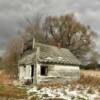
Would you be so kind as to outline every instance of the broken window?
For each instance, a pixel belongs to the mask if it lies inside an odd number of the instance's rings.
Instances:
[[[48,72],[48,67],[46,66],[41,66],[41,75],[43,76],[47,76]]]

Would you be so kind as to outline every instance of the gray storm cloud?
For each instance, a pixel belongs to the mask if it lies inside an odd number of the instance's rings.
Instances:
[[[100,0],[0,0],[0,51],[1,49],[0,53],[5,48],[6,44],[7,41],[12,37],[16,35],[18,31],[25,27],[26,22],[26,18],[30,18],[34,17],[38,14],[42,14],[44,16],[53,15],[57,15],[57,16],[68,13],[74,13],[77,19],[83,23],[86,24],[90,25],[95,31],[99,33],[100,31],[100,27],[99,29],[100,23]],[[100,46],[98,45],[97,45],[97,49],[100,49]],[[97,44],[99,43],[99,39],[98,38],[98,42]]]

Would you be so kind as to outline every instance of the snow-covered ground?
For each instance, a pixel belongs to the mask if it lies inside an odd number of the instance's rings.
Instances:
[[[66,85],[68,86],[63,86],[56,88],[58,87],[37,87],[35,86],[27,89],[28,97],[29,95],[29,100],[35,100],[34,98],[38,98],[36,100],[100,100],[100,95],[99,91],[95,90],[90,87],[82,86],[83,85],[78,85],[74,87],[70,86],[72,85]]]

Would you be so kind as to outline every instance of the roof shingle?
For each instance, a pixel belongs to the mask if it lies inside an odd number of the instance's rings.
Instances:
[[[35,46],[40,48],[39,59],[37,60],[41,63],[47,63],[60,64],[64,64],[69,65],[67,64],[77,65],[81,65],[80,61],[67,49],[63,48],[58,48],[54,46],[42,44],[40,43],[36,43]],[[35,57],[35,53],[36,51],[32,53],[28,55],[27,54],[24,58],[23,56],[22,59],[18,62],[21,63],[25,64],[28,63],[32,63],[33,62],[34,64]]]

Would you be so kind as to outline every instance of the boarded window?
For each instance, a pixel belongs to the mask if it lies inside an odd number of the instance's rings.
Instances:
[[[48,72],[48,67],[46,66],[41,66],[41,75],[43,76],[47,76]]]

